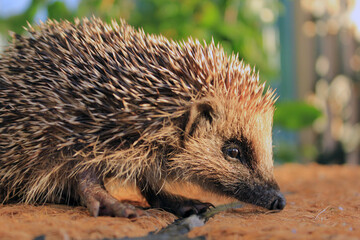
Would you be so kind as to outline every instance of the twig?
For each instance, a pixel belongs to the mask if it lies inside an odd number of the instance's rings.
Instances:
[[[316,215],[315,219],[316,219],[330,207],[331,206],[328,206],[325,208]]]
[[[226,204],[218,206],[214,208],[210,209],[204,213],[200,214],[194,214],[186,218],[178,219],[171,224],[157,232],[150,232],[147,236],[135,238],[122,238],[117,240],[166,240],[170,239],[173,240],[188,240],[187,233],[195,227],[203,226],[210,218],[219,213],[227,210],[234,209],[242,208],[243,204],[239,202],[233,202],[235,203]],[[205,239],[205,236],[200,236],[194,239]]]

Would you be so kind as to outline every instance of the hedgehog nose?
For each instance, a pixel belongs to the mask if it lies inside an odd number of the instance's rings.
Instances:
[[[285,205],[286,205],[286,201],[284,197],[281,193],[278,193],[277,196],[277,198],[273,201],[271,205],[270,210],[280,210],[284,209]]]

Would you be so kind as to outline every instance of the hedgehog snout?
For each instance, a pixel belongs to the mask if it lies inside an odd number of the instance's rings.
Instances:
[[[273,202],[271,204],[269,210],[280,210],[284,209],[284,208],[286,204],[286,200],[282,193],[278,192],[277,195],[277,196]]]
[[[242,185],[236,192],[235,196],[238,200],[242,201],[262,207],[271,210],[283,210],[286,204],[286,200],[282,193],[281,193],[277,184],[272,184],[272,186],[266,185],[254,185],[256,186],[250,184],[246,186]]]

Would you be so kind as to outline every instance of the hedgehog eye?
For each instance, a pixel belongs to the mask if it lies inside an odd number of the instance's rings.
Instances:
[[[224,144],[221,150],[222,150],[223,155],[226,160],[234,163],[236,161],[242,164],[251,169],[253,169],[253,163],[254,159],[252,154],[253,150],[249,141],[244,138],[241,138],[241,140],[235,139],[230,139],[224,142]]]
[[[232,158],[239,158],[239,151],[240,153],[239,149],[235,148],[229,148],[227,149],[226,150],[226,154]]]

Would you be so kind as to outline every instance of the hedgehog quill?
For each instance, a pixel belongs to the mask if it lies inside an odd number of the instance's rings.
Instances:
[[[86,206],[93,216],[104,215],[124,217],[134,217],[143,215],[144,211],[129,204],[119,202],[106,191],[103,183],[106,178],[115,178],[124,183],[135,183],[151,207],[161,208],[182,217],[206,211],[212,204],[171,194],[163,189],[164,182],[188,181],[199,185],[207,190],[272,210],[282,210],[285,206],[285,200],[273,176],[272,139],[271,135],[275,96],[273,91],[260,84],[258,74],[234,55],[228,56],[219,45],[200,43],[191,39],[178,43],[160,36],[149,35],[128,25],[124,21],[107,24],[96,18],[85,19],[72,22],[51,20],[34,27],[29,25],[27,29],[29,36],[13,35],[13,40],[1,55],[0,60],[0,202],[51,203],[77,204]]]

